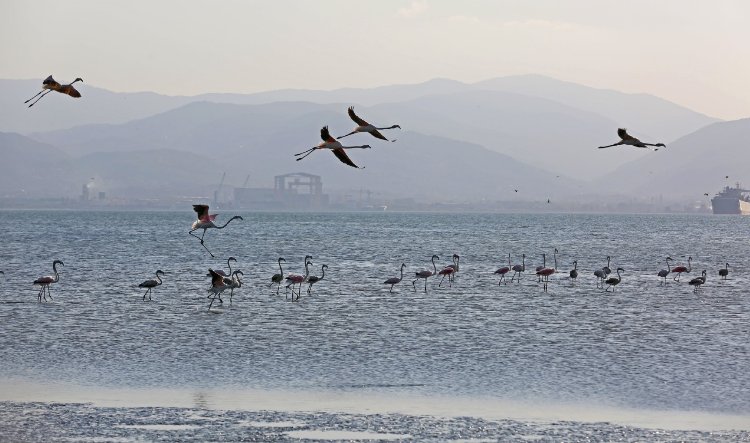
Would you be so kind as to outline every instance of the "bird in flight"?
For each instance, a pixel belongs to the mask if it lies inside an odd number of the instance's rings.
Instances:
[[[365,169],[358,166],[349,158],[344,149],[353,149],[357,148],[364,149],[368,149],[372,147],[368,145],[354,146],[341,146],[343,145],[329,134],[328,126],[324,126],[320,131],[321,137],[323,141],[316,146],[302,152],[295,154],[298,158],[295,160],[300,161],[316,150],[321,149],[330,149],[337,158],[344,164],[360,169]]]
[[[213,222],[218,214],[209,214],[209,205],[195,204],[194,203],[193,208],[197,215],[197,220],[194,221],[189,232],[189,234],[199,239],[201,244],[212,257],[214,256],[204,243],[204,237],[207,229],[212,228],[219,229],[223,229],[231,222],[236,219],[243,220],[242,216],[233,216],[224,225],[218,226]],[[199,237],[193,232],[199,229],[203,229],[203,234]]]
[[[347,134],[342,136],[338,137],[339,139],[360,132],[365,132],[369,133],[375,137],[382,140],[391,141],[397,141],[395,140],[389,140],[378,131],[381,130],[392,129],[396,128],[401,129],[400,125],[394,125],[387,127],[378,128],[364,120],[355,114],[353,107],[348,107],[348,114],[350,117],[358,126],[354,128],[354,130]]]
[[[43,81],[43,90],[23,103],[27,103],[38,96],[40,97],[27,106],[30,108],[50,92],[55,91],[65,94],[75,98],[80,98],[81,94],[71,85],[79,81],[83,82],[82,78],[77,78],[72,82],[70,84],[62,85],[53,79],[52,74]]]
[[[618,128],[618,135],[621,139],[621,141],[610,145],[604,146],[600,146],[599,149],[622,145],[629,145],[634,146],[640,148],[644,148],[651,149],[648,147],[655,147],[654,150],[657,151],[659,147],[666,147],[666,145],[662,143],[650,144],[652,143],[645,143],[634,137],[630,136],[625,128]]]

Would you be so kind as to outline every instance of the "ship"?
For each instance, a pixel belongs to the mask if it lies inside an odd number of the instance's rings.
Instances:
[[[735,214],[750,215],[750,197],[746,194],[750,192],[750,190],[741,189],[738,182],[734,187],[725,186],[724,189],[711,199],[712,208],[714,214]]]

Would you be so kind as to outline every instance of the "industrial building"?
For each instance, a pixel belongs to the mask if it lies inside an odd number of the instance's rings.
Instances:
[[[234,204],[236,208],[254,210],[326,210],[329,205],[329,196],[323,193],[323,184],[320,176],[311,174],[298,172],[274,176],[274,188],[234,188]]]

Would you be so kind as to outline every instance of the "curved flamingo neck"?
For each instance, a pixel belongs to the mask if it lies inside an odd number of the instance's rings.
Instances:
[[[221,226],[216,226],[217,229],[222,229],[226,227],[230,222],[237,218],[237,216],[235,216],[231,218],[223,225]]]
[[[400,269],[400,273],[401,275],[400,279],[403,279],[403,272],[404,272],[403,270],[405,266],[402,265]]]
[[[58,282],[59,280],[59,276],[58,272],[56,268],[56,263],[57,262],[53,263],[53,269],[55,276],[54,282]]]
[[[434,270],[433,275],[437,274],[437,272],[435,262],[435,257],[433,256],[431,260],[433,265]]]
[[[278,263],[280,271],[280,274],[283,275],[283,270],[281,264],[281,260],[279,260]]]

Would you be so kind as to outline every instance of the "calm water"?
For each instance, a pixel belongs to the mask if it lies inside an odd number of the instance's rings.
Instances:
[[[0,376],[111,387],[233,387],[340,390],[387,389],[413,393],[602,403],[614,406],[750,414],[750,304],[746,288],[748,281],[750,218],[735,217],[652,215],[479,215],[368,213],[346,214],[241,214],[246,219],[206,233],[206,243],[218,258],[212,259],[187,232],[194,216],[190,210],[178,213],[5,211],[0,266],[8,278],[0,283],[0,348],[3,352]],[[313,295],[293,304],[267,286],[280,256],[288,260],[284,271],[302,272],[304,254],[314,255],[315,275],[328,263],[327,278],[315,286]],[[408,275],[391,295],[381,281],[397,275],[400,263],[406,262],[408,274],[430,267],[431,254],[440,255],[439,265],[449,264],[451,253],[461,254],[461,269],[452,288],[439,288],[434,279],[415,293]],[[558,268],[566,272],[552,276],[547,294],[528,271],[520,284],[499,285],[492,273],[512,255],[515,264],[525,252],[529,271],[541,262],[541,253],[551,254],[558,247]],[[236,257],[245,282],[232,301],[207,312],[208,267],[224,269],[229,255]],[[606,264],[606,255],[626,271],[614,295],[597,290],[592,271]],[[668,254],[682,263],[692,254],[693,270],[682,282],[661,286],[657,274]],[[64,260],[59,283],[52,286],[53,302],[38,304],[32,280],[51,273],[52,259]],[[157,269],[167,271],[163,285],[154,290],[152,302],[143,302],[138,285]],[[707,268],[709,281],[697,295],[685,282]],[[729,280],[720,283],[716,272],[727,260],[732,266]],[[581,276],[574,286],[565,276],[576,259]],[[219,210],[221,223],[234,214]]]

